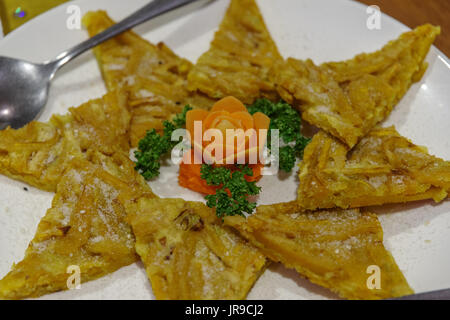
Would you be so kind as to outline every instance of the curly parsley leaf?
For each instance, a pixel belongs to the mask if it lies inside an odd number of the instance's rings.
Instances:
[[[202,179],[206,180],[208,185],[216,186],[220,186],[215,195],[208,195],[204,198],[207,200],[207,205],[211,208],[216,208],[216,213],[219,218],[222,218],[226,216],[244,215],[244,213],[251,214],[256,207],[256,203],[250,202],[247,197],[256,195],[260,193],[261,188],[256,185],[256,182],[248,182],[245,178],[245,176],[253,176],[253,171],[250,167],[243,165],[239,165],[235,171],[225,167],[216,167],[204,164],[201,169],[201,175]]]
[[[289,172],[294,168],[296,160],[296,155],[293,148],[290,146],[284,146],[279,149],[279,155],[280,161],[279,166],[280,164],[280,169],[286,172]]]
[[[159,176],[161,163],[160,162],[162,157],[171,151],[180,141],[171,141],[172,133],[177,129],[183,128],[185,125],[187,111],[192,110],[191,106],[186,105],[181,113],[176,115],[172,121],[163,121],[164,129],[162,135],[158,134],[155,129],[148,131],[147,132],[145,137],[139,141],[138,149],[134,154],[137,160],[135,168],[146,180],[150,180],[158,176]]]
[[[174,125],[178,128],[182,128],[185,127],[186,121],[186,116],[187,112],[193,109],[193,108],[188,105],[186,105],[181,113],[177,114],[172,121]]]
[[[271,118],[267,142],[269,151],[271,148],[271,129],[279,129],[280,137],[283,141],[285,145],[279,148],[279,159],[280,169],[286,172],[290,172],[295,165],[296,158],[302,158],[304,149],[310,141],[311,139],[305,137],[300,133],[301,123],[301,118],[297,111],[292,108],[289,104],[283,101],[276,103],[274,103],[267,99],[259,99],[252,105],[248,107],[249,113],[253,114],[257,112],[261,112]]]

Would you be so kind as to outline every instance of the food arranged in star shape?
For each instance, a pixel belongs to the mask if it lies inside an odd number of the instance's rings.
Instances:
[[[379,127],[414,82],[419,82],[426,69],[425,58],[440,29],[427,24],[405,33],[377,52],[359,55],[349,61],[314,64],[311,60],[283,59],[254,0],[232,0],[208,51],[194,64],[178,56],[163,43],[154,45],[130,30],[93,49],[108,91],[104,97],[90,101],[64,115],[55,115],[46,123],[35,121],[18,130],[8,128],[0,133],[0,173],[55,194],[52,206],[41,221],[24,257],[0,282],[0,299],[19,299],[38,296],[67,289],[67,266],[80,266],[82,282],[94,280],[141,259],[157,299],[244,299],[270,262],[279,262],[315,283],[349,299],[379,299],[403,296],[414,293],[392,256],[383,245],[383,231],[376,215],[369,212],[363,207],[428,199],[438,202],[448,197],[450,189],[450,162],[435,157],[398,134],[395,128]],[[292,172],[300,159],[298,197],[296,201],[256,207],[255,198],[262,190],[258,185],[272,156],[282,171]],[[205,203],[158,198],[144,180],[158,179],[163,160],[177,149],[182,153],[178,181],[179,185],[205,195]],[[91,37],[114,24],[105,11],[87,13],[82,21]],[[380,289],[367,285],[367,269],[376,265],[382,274]],[[302,119],[320,130],[311,139],[301,133]],[[204,132],[210,132],[214,138],[202,140]],[[128,156],[134,147],[134,163]],[[185,136],[172,137],[182,129]],[[228,131],[238,132],[229,138]]]

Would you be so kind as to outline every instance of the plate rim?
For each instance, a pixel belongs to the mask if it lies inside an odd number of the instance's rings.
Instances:
[[[6,35],[0,40],[0,47],[1,47],[12,38],[20,35],[21,32],[25,32],[27,28],[32,28],[34,24],[40,23],[38,22],[43,19],[48,19],[48,15],[49,16],[60,10],[64,7],[75,4],[79,2],[90,2],[93,0],[74,0],[56,6],[47,11],[42,13],[23,24]],[[401,28],[409,30],[413,30],[402,22],[396,19],[385,12],[381,11],[383,17],[389,19],[392,23],[396,24]],[[449,57],[445,54],[437,47],[433,44],[431,48],[436,51],[436,53],[444,59],[446,63],[446,66],[450,72],[450,61]],[[356,0],[338,0],[352,5],[356,7],[365,8],[369,6]],[[209,0],[212,1],[218,1],[216,0]]]

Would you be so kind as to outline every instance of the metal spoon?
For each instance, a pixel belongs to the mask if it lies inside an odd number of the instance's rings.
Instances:
[[[48,94],[50,83],[56,72],[59,68],[74,58],[86,51],[111,38],[140,24],[150,19],[182,6],[198,0],[154,0],[127,18],[86,41],[59,55],[52,61],[41,64],[36,64],[11,58],[4,57],[0,57],[0,131],[10,125],[13,128],[20,128],[36,118],[44,108],[48,98]]]

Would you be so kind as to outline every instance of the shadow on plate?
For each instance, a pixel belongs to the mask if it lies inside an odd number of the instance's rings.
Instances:
[[[429,224],[434,219],[444,214],[449,214],[450,198],[440,203],[435,203],[431,200],[426,200],[408,203],[393,204],[389,204],[381,206],[371,207],[366,208],[367,211],[375,213],[379,216],[384,228],[389,227],[389,235],[392,236],[407,232],[415,228]],[[389,223],[382,223],[385,221]]]
[[[154,299],[150,283],[148,280],[143,264],[140,262],[121,268],[115,272],[93,281],[82,283],[80,290],[69,290],[46,295],[41,297],[42,300],[53,300],[57,299],[70,300],[77,300],[92,299],[94,294],[95,299],[141,299],[147,299],[150,297]],[[136,293],[142,291],[141,286],[145,286],[144,290],[149,292],[149,294],[142,297],[136,295]],[[139,277],[140,288],[136,288],[136,291],[131,288],[136,282]],[[113,287],[119,282],[125,285],[125,287],[115,288]],[[119,290],[119,292],[108,295],[107,293],[114,290]],[[127,292],[134,292],[134,295],[126,295]],[[125,296],[121,295],[125,292]]]
[[[275,272],[280,275],[284,278],[291,280],[298,286],[302,288],[306,291],[316,296],[318,296],[317,299],[320,299],[321,296],[325,299],[342,300],[339,296],[327,289],[317,285],[311,282],[307,279],[300,276],[298,272],[293,269],[289,269],[285,267],[279,263],[273,263],[268,268],[270,271]]]

